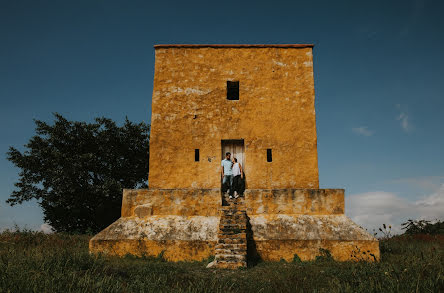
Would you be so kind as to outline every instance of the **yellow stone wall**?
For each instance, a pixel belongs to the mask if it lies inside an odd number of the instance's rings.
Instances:
[[[100,253],[109,255],[122,256],[129,254],[139,256],[152,256],[156,257],[162,255],[165,260],[172,261],[202,261],[214,255],[214,248],[216,244],[216,241],[198,241],[170,240],[154,241],[141,238],[142,239],[134,239],[106,240],[90,241],[89,246],[90,251],[94,253]]]
[[[155,52],[155,71],[152,104],[152,112],[150,146],[150,163],[149,184],[150,188],[220,188],[221,139],[244,139],[245,153],[246,184],[248,189],[263,188],[319,188],[318,175],[316,126],[315,119],[312,46],[293,48],[267,47],[179,47],[157,46]],[[226,81],[240,81],[240,100],[234,101],[226,99]],[[266,162],[266,148],[271,148],[273,152],[273,163]],[[200,149],[200,162],[194,162],[194,149]]]
[[[140,189],[136,190],[124,189],[123,193],[122,208],[122,217],[137,217],[142,218],[152,216],[161,216],[174,215],[187,217],[192,216],[219,217],[219,211],[222,203],[220,189]],[[290,215],[340,215],[344,214],[344,189],[338,189],[247,189],[244,193],[246,209],[248,215],[286,214]]]
[[[379,241],[375,240],[368,241],[330,240],[271,240],[262,240],[254,242],[254,249],[250,253],[252,258],[257,257],[265,261],[277,261],[284,260],[291,262],[296,255],[303,261],[310,261],[321,255],[320,248],[325,249],[329,251],[334,259],[338,261],[380,261]],[[214,248],[217,241],[196,241],[172,240],[154,241],[141,238],[142,239],[100,240],[90,242],[89,247],[90,251],[94,253],[101,253],[110,255],[123,256],[129,254],[139,256],[157,256],[162,255],[167,261],[202,261],[214,255]]]
[[[219,216],[218,211],[221,205],[221,200],[220,189],[177,189],[173,190],[169,189],[140,189],[134,190],[128,189],[124,189],[122,203],[122,217],[133,217],[131,216],[143,217],[157,215],[168,215],[191,216]]]
[[[245,190],[245,200],[246,210],[248,215],[279,214],[286,214],[293,215],[297,214],[312,215],[323,215],[344,214],[344,189],[279,189],[275,190],[255,189]]]
[[[267,261],[279,261],[281,260],[292,261],[296,255],[303,261],[308,261],[316,259],[317,256],[322,256],[320,249],[328,250],[333,258],[338,261],[379,261],[380,257],[379,242],[376,240],[328,240],[294,240],[278,239],[272,240],[267,240],[255,241],[255,248],[260,258]]]

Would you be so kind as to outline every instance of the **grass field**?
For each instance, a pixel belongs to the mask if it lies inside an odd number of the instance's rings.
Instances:
[[[348,262],[341,263],[322,257],[312,262],[302,262],[298,261],[273,263],[262,262],[249,269],[230,271],[205,269],[207,262],[175,263],[165,262],[161,257],[155,258],[117,257],[91,256],[88,252],[88,235],[45,234],[33,232],[7,232],[0,233],[0,292],[444,292],[444,237],[424,235],[394,237],[381,241],[382,260],[378,263]]]

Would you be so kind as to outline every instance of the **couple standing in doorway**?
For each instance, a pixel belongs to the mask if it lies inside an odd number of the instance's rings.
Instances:
[[[244,181],[243,183],[244,176],[241,164],[237,160],[236,158],[231,159],[231,153],[227,151],[225,158],[221,163],[222,189],[222,193],[229,191],[229,199],[237,198],[243,194],[244,188]]]

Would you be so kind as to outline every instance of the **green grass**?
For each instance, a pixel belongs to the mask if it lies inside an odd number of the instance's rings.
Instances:
[[[395,237],[381,241],[382,260],[378,263],[350,262],[339,263],[323,256],[312,262],[301,262],[296,255],[293,263],[282,262],[274,263],[263,262],[249,269],[230,271],[205,269],[206,262],[168,263],[161,258],[111,257],[88,255],[88,241],[90,236],[58,234],[47,235],[40,233],[26,232],[4,232],[0,234],[0,292],[444,292],[444,266],[443,261],[444,237],[421,235],[406,237]]]

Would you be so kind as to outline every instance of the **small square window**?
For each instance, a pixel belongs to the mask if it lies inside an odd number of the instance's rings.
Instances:
[[[227,99],[230,100],[239,100],[239,81],[227,81]]]
[[[267,162],[272,162],[272,149],[267,149]]]
[[[195,149],[195,162],[201,161],[200,160],[200,158],[199,149]]]

